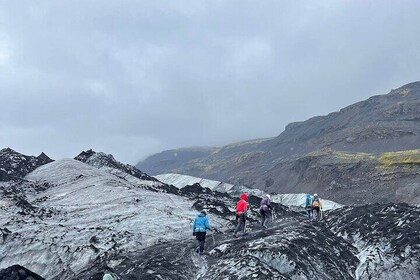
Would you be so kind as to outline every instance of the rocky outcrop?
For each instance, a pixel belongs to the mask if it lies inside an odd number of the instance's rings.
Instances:
[[[0,270],[0,279],[9,280],[45,280],[45,279],[38,275],[23,267],[19,265],[14,265],[10,267],[5,269]]]
[[[350,208],[345,208],[337,210],[331,215],[327,215],[325,222],[328,229],[352,244],[357,249],[359,262],[356,271],[356,275],[361,279],[418,279],[420,275],[419,271],[420,265],[420,236],[417,231],[420,227],[420,221],[419,217],[420,211],[419,207],[411,207],[405,204],[374,204],[360,207]]]
[[[14,179],[20,179],[38,167],[45,164],[54,161],[42,152],[38,157],[31,156],[27,156],[17,152],[9,148],[5,148],[0,151],[0,181],[6,181]]]
[[[77,156],[74,159],[88,164],[97,168],[110,168],[121,171],[132,176],[142,180],[156,181],[158,180],[142,172],[135,167],[130,165],[119,162],[110,154],[106,154],[101,152],[98,153],[92,150],[83,151]]]

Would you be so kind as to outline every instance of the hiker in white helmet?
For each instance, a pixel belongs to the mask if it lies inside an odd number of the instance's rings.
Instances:
[[[311,205],[313,213],[313,221],[319,222],[318,221],[320,220],[320,211],[322,211],[322,203],[319,197],[318,198],[318,194],[315,193],[313,196],[312,202]]]

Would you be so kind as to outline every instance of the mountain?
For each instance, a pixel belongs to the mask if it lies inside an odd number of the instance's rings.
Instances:
[[[44,164],[48,163],[52,161],[48,156],[42,153],[37,157],[31,156],[27,156],[19,153],[9,148],[5,148],[0,151],[0,181],[5,181],[13,179],[17,179],[21,178],[38,167]]]
[[[184,238],[189,231],[191,218],[195,215],[188,200],[165,192],[163,184],[156,181],[146,181],[142,184],[135,184],[102,170],[75,160],[59,160],[40,167],[26,176],[19,189],[24,193],[27,203],[34,207],[29,211],[23,212],[19,205],[1,207],[0,227],[6,232],[0,251],[0,268],[7,267],[18,263],[48,279],[69,279],[75,276],[91,262],[104,256],[119,254],[122,258],[127,253],[165,241]],[[161,223],[168,232],[162,237]],[[153,183],[158,191],[149,189]],[[45,189],[35,188],[40,185],[49,187]],[[160,224],[154,221],[160,220]]]
[[[147,166],[143,166],[141,162],[136,165],[137,169],[143,170],[147,169],[148,174],[157,174],[162,173],[161,170],[166,169],[168,170],[177,168],[186,162],[192,161],[206,157],[210,155],[217,150],[217,148],[211,147],[193,147],[189,148],[184,148],[173,150],[165,151],[148,157],[148,161]]]
[[[23,204],[0,204],[0,275],[14,275],[21,270],[23,275],[34,275],[32,279],[100,280],[105,272],[114,274],[119,279],[359,279],[420,279],[420,243],[418,231],[420,227],[420,208],[405,204],[374,204],[363,206],[347,206],[325,212],[324,219],[318,223],[308,222],[304,209],[273,203],[275,215],[267,230],[261,229],[258,214],[261,197],[250,195],[248,200],[250,204],[248,215],[247,235],[239,238],[232,237],[232,230],[235,223],[234,206],[238,198],[226,192],[214,191],[197,183],[178,188],[156,180],[140,179],[129,174],[132,169],[114,160],[111,155],[90,152],[90,164],[72,159],[59,160],[42,165],[28,174],[18,182],[12,180],[1,182],[4,189],[14,185],[17,192],[9,195],[20,195],[31,208],[25,208]],[[200,209],[206,209],[214,232],[207,235],[206,254],[201,256],[194,253],[196,244],[191,233],[191,222]],[[111,168],[103,162],[114,162]]]
[[[385,95],[374,96],[364,101],[359,102],[326,116],[315,117],[303,122],[289,124],[284,131],[276,137],[228,145],[214,150],[209,154],[182,161],[178,160],[176,166],[166,165],[175,158],[182,158],[182,153],[189,149],[167,151],[150,157],[139,163],[137,167],[153,175],[175,173],[198,177],[280,193],[302,192],[319,193],[324,197],[342,204],[360,205],[376,202],[404,202],[420,205],[420,82],[415,82],[396,89]]]

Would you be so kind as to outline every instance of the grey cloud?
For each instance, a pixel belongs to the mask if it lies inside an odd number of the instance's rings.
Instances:
[[[8,146],[29,154],[37,154],[43,151],[55,158],[72,157],[82,149],[92,148],[114,154],[116,158],[132,164],[148,155],[165,149],[196,145],[222,145],[235,141],[279,135],[287,123],[334,111],[375,94],[381,94],[406,83],[417,80],[420,68],[419,40],[420,19],[417,15],[419,4],[415,1],[392,2],[338,1],[182,1],[62,1],[47,1],[37,2],[29,1],[0,1],[0,89],[2,108],[0,112],[0,146]]]

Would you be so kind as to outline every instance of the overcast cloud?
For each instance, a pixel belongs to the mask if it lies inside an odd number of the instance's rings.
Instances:
[[[37,155],[43,151],[54,159],[76,156],[81,151],[91,148],[113,154],[117,160],[133,164],[149,155],[168,149],[192,146],[219,146],[238,141],[275,136],[281,133],[288,123],[326,114],[376,94],[383,94],[406,83],[420,80],[420,1],[296,1],[206,1],[70,0],[66,1],[0,0],[0,148],[9,147],[26,154]]]

